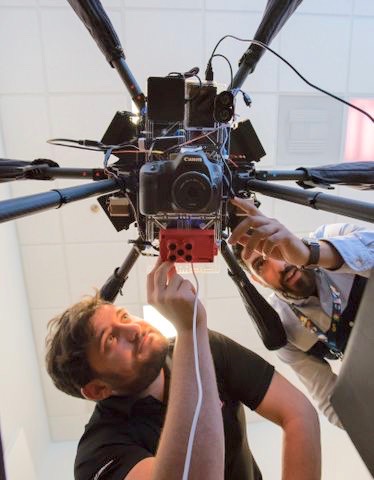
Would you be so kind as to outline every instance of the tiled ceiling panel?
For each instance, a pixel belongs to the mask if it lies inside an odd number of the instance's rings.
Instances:
[[[293,165],[297,167],[304,165],[318,165],[338,163],[341,157],[342,115],[342,106],[328,98],[314,95],[281,95],[279,99],[278,138],[277,163],[281,165]]]

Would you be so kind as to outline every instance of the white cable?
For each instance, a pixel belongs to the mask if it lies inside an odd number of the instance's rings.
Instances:
[[[190,467],[192,451],[196,429],[197,424],[202,404],[203,396],[202,386],[198,354],[198,349],[196,329],[197,306],[198,300],[199,287],[199,283],[196,275],[194,269],[193,263],[191,262],[192,271],[196,284],[196,295],[194,304],[193,319],[193,337],[194,357],[195,371],[198,390],[198,399],[196,405],[192,423],[191,426],[188,443],[183,473],[182,480],[188,480],[189,471]]]

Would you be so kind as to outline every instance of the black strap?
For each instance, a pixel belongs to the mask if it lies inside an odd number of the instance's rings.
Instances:
[[[337,331],[337,345],[340,350],[344,352],[347,344],[350,333],[354,323],[361,300],[362,296],[363,296],[368,279],[362,276],[356,275],[354,280],[346,307],[341,316],[341,321]]]
[[[355,275],[346,308],[341,315],[336,334],[336,343],[340,351],[344,353],[353,324],[360,304],[361,299],[364,293],[365,287],[368,279],[359,275]],[[306,353],[312,355],[320,359],[326,358],[327,359],[337,359],[329,350],[326,344],[321,341],[317,341]]]

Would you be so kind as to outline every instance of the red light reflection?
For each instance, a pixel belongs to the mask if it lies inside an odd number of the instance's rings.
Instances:
[[[349,162],[356,161],[374,161],[374,127],[372,121],[355,109],[349,108],[348,114],[347,125],[345,151],[344,160]],[[374,99],[355,98],[357,99],[351,99],[350,102],[374,116]]]

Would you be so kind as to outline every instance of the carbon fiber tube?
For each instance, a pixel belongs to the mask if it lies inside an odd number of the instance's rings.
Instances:
[[[113,303],[121,290],[128,277],[130,271],[134,265],[136,261],[140,255],[140,247],[137,245],[133,246],[122,265],[114,270],[113,274],[107,279],[105,283],[100,290],[100,295],[103,300]],[[135,244],[141,240],[139,237]]]
[[[100,194],[118,191],[120,187],[116,180],[110,180],[108,179],[74,187],[52,190],[48,192],[6,200],[0,202],[0,223],[1,223],[32,214],[54,208],[58,208],[67,203],[69,203]]]
[[[352,199],[348,199],[324,193],[318,191],[302,190],[292,187],[284,186],[258,180],[248,180],[246,184],[247,188],[256,192],[275,198],[311,207],[311,208],[339,214],[374,223],[374,203],[360,201]]]
[[[133,100],[141,113],[144,109],[145,105],[145,97],[125,61],[125,55],[122,46],[115,30],[100,1],[98,0],[68,0],[72,8],[84,24],[109,63],[114,68],[115,68],[124,82]]]
[[[261,22],[255,34],[254,39],[268,45],[281,29],[286,22],[300,4],[302,0],[290,0],[286,1],[274,0],[268,0],[266,8]],[[239,63],[239,68],[229,88],[232,89],[241,87],[249,74],[253,72],[259,60],[265,52],[265,49],[257,45],[251,44],[242,57]]]
[[[266,300],[262,296],[251,283],[245,273],[239,265],[234,255],[224,240],[221,241],[221,253],[229,268],[229,275],[236,285],[242,298],[245,307],[249,315],[253,321],[260,336],[266,348],[270,350],[275,350],[281,348],[287,343],[287,339],[285,331],[278,314]]]

